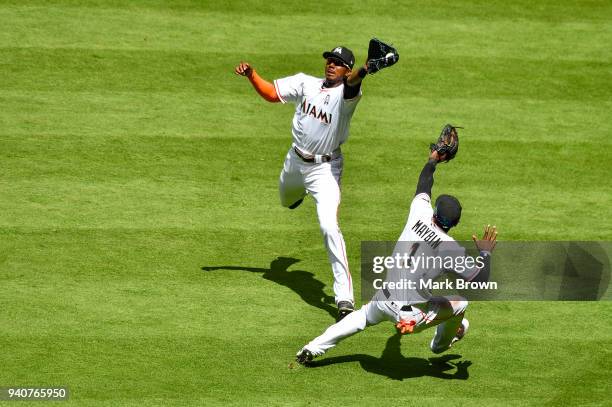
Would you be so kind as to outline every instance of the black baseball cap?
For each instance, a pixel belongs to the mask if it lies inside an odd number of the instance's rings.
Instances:
[[[341,46],[336,46],[333,50],[324,52],[323,55],[324,58],[336,58],[340,60],[344,63],[352,70],[354,63],[354,56],[353,52],[349,49],[345,47]]]
[[[441,195],[436,199],[434,213],[434,217],[436,221],[444,230],[448,230],[458,224],[461,216],[462,207],[456,197],[449,195]]]

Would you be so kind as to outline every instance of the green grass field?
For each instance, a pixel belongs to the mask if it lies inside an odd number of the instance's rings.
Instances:
[[[300,72],[323,76],[322,52],[342,43],[354,50],[358,61],[364,61],[372,35],[394,43],[402,57],[395,67],[367,79],[346,146],[340,220],[354,277],[357,281],[361,240],[395,240],[402,229],[419,170],[426,159],[428,145],[447,121],[464,126],[458,159],[438,170],[433,194],[452,193],[461,199],[465,213],[453,236],[466,240],[486,222],[498,225],[501,240],[612,240],[612,120],[612,4],[608,1],[385,1],[338,1],[327,4],[256,1],[0,1],[0,59],[0,386],[69,386],[72,406],[316,405],[439,405],[522,406],[610,405],[612,373],[612,302],[484,302],[471,304],[468,313],[472,326],[469,336],[450,352],[454,365],[430,364],[429,333],[403,338],[401,347],[391,324],[381,324],[343,342],[314,368],[288,368],[297,350],[331,323],[332,277],[311,200],[294,212],[278,204],[277,180],[290,140],[291,105],[272,105],[259,98],[245,79],[234,75],[233,68],[240,60],[250,61],[264,78],[272,79]],[[298,259],[286,271],[272,263],[278,256]]]

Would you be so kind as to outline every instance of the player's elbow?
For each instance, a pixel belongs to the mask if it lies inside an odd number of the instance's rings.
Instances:
[[[282,102],[276,93],[273,95],[268,95],[264,96],[264,99],[269,102],[273,103],[277,103]]]
[[[256,90],[262,98],[269,102],[275,103],[278,102],[282,102],[273,84],[265,82],[263,83],[258,83],[254,84]]]

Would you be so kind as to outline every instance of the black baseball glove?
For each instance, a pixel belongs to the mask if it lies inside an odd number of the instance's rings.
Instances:
[[[370,40],[369,45],[367,61],[367,69],[369,74],[373,74],[384,68],[394,65],[399,59],[399,55],[396,49],[390,45],[383,42],[375,38]]]
[[[442,157],[445,155],[444,160],[446,163],[454,158],[458,151],[459,141],[457,129],[462,127],[456,127],[448,123],[442,130],[437,142],[430,145],[430,149],[433,153],[434,150],[437,151],[439,156]]]

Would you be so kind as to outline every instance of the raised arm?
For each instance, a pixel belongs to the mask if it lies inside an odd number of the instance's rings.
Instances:
[[[435,171],[437,165],[441,160],[441,159],[437,151],[433,150],[430,155],[428,161],[423,168],[419,177],[419,178],[415,194],[415,196],[421,193],[425,193],[430,196],[434,181],[433,175]]]
[[[484,266],[479,271],[470,281],[485,282],[489,280],[490,272],[490,261],[491,253],[494,249],[496,245],[497,231],[496,226],[487,225],[484,231],[483,239],[478,240],[475,234],[472,238],[484,261]]]
[[[273,84],[265,80],[258,75],[248,62],[241,62],[235,69],[235,73],[238,75],[247,77],[255,89],[260,95],[261,97],[270,102],[275,103],[281,101],[279,97]]]
[[[348,76],[345,82],[344,95],[344,99],[350,99],[358,95],[361,83],[368,73],[373,74],[384,68],[394,65],[399,59],[399,55],[396,49],[390,45],[373,37],[369,42],[368,51],[368,55],[365,64],[358,69],[354,69]]]
[[[455,270],[459,277],[466,281],[475,282],[485,282],[489,281],[491,270],[491,254],[496,245],[497,231],[496,227],[488,225],[485,228],[484,234],[482,239],[478,239],[474,234],[472,237],[479,252],[479,257],[469,267],[466,260],[466,253],[464,248],[461,253],[458,252],[454,255],[459,255],[457,262],[459,257],[463,258],[463,262],[458,264],[464,264],[460,271]],[[452,247],[449,249],[450,255]]]
[[[363,80],[367,74],[367,64],[363,64],[365,65],[357,69],[352,70],[350,74],[346,78],[344,90],[344,99],[351,99],[355,97],[359,94],[360,87]]]
[[[351,87],[355,87],[361,83],[366,76],[367,74],[367,64],[364,64],[363,66],[358,69],[356,69],[352,70],[350,74],[347,78],[347,85]]]

